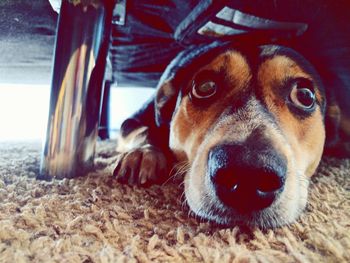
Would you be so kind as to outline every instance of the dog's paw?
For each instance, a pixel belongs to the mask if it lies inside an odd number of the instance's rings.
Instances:
[[[165,155],[157,148],[151,145],[145,145],[145,146],[138,148],[133,149],[130,151],[123,153],[121,153],[117,161],[117,164],[113,174],[119,182],[124,183],[131,185],[148,185],[162,182],[167,176],[167,161]]]

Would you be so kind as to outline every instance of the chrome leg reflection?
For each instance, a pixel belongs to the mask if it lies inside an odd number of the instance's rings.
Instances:
[[[110,30],[112,18],[113,5],[111,0],[77,1],[71,1],[63,0],[60,12],[56,42],[51,90],[50,105],[46,137],[42,156],[40,174],[38,178],[42,179],[59,178],[69,178],[84,174],[93,167],[93,161],[97,136],[101,101],[101,94],[103,94],[103,82],[110,37]]]

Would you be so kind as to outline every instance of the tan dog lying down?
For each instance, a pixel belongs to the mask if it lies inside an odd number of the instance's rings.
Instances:
[[[335,106],[326,108],[326,93],[320,77],[312,65],[294,50],[279,46],[241,46],[228,43],[212,43],[212,44],[191,49],[182,53],[169,65],[160,82],[155,95],[141,110],[124,122],[121,129],[120,155],[114,175],[122,183],[145,185],[162,181],[174,162],[181,162],[186,164],[188,168],[185,175],[185,193],[187,202],[192,211],[203,218],[227,225],[240,224],[257,225],[263,228],[279,226],[293,222],[306,206],[309,180],[315,171],[320,161],[324,149],[326,134],[325,118],[331,122],[341,122],[339,115],[334,114]]]

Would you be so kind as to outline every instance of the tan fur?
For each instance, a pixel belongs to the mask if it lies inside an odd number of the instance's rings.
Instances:
[[[157,93],[156,100],[157,105],[158,107],[156,108],[162,108],[165,104],[167,102],[168,98],[175,95],[176,91],[172,86],[171,81],[171,79],[163,82]]]
[[[347,116],[342,116],[340,122],[340,126],[343,131],[348,135],[350,136],[350,118],[345,117]]]

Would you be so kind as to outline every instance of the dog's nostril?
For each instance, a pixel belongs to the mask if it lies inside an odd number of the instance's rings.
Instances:
[[[215,184],[213,185],[222,186],[223,186],[231,191],[234,191],[238,189],[239,184],[238,177],[234,175],[234,174],[231,168],[225,169],[227,168],[220,168],[216,169],[210,173],[212,182]]]
[[[281,189],[283,187],[284,181],[284,176],[279,174],[279,172],[265,169],[263,169],[257,172],[258,175],[256,185],[257,190],[264,193],[277,191]]]

